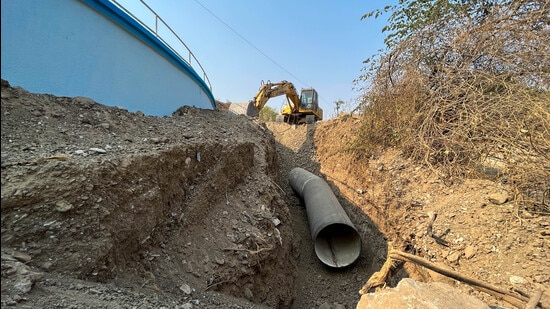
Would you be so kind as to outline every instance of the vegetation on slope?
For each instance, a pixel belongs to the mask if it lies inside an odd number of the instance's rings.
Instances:
[[[550,2],[543,0],[509,1],[434,0],[400,0],[399,4],[365,14],[362,18],[375,18],[389,13],[385,50],[365,61],[364,74],[356,81],[364,92],[363,100],[356,110],[363,115],[362,125],[351,148],[358,157],[367,158],[388,147],[400,147],[404,154],[440,171],[447,180],[455,181],[465,177],[494,177],[516,188],[516,202],[519,208],[546,215],[550,213],[550,55],[546,49],[550,44]]]

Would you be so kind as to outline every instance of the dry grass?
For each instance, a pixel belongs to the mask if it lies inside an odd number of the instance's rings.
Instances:
[[[458,179],[462,177],[495,177],[515,188],[516,200],[521,209],[548,215],[550,210],[550,54],[545,49],[550,45],[549,4],[536,2],[524,7],[502,5],[494,8],[482,22],[457,15],[457,19],[436,25],[430,25],[400,43],[396,49],[381,58],[363,107],[363,123],[353,147],[358,156],[369,156],[386,147],[399,146],[409,156],[441,172],[447,179]]]

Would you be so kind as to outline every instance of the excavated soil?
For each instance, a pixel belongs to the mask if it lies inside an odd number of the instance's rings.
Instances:
[[[360,296],[358,292],[373,272],[378,271],[386,259],[388,240],[436,263],[502,287],[532,292],[539,288],[545,291],[542,301],[548,303],[550,279],[550,221],[546,215],[518,213],[509,187],[492,179],[469,179],[449,185],[433,171],[406,160],[395,148],[368,162],[357,161],[346,150],[360,119],[343,117],[310,125],[295,126],[263,122],[227,112],[182,107],[167,117],[154,117],[100,104],[83,97],[72,98],[29,93],[2,80],[1,107],[2,307],[36,308],[355,308]],[[315,257],[304,206],[288,184],[288,172],[295,167],[304,168],[326,179],[361,236],[363,244],[360,258],[348,268],[334,269],[325,266]],[[407,264],[388,284],[393,287],[402,277],[445,282],[492,305],[511,306],[484,293],[431,272]],[[437,213],[432,237],[427,236],[428,214]]]

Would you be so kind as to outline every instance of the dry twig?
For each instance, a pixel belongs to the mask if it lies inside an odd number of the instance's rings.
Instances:
[[[273,249],[273,247],[264,247],[266,248],[261,248],[257,250],[253,250],[242,248],[225,248],[222,250],[229,251],[247,251],[251,254],[257,254],[263,251],[269,251]]]

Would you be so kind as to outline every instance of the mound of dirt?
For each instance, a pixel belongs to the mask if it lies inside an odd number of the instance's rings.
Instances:
[[[167,117],[154,117],[100,104],[83,97],[71,98],[31,93],[2,81],[1,129],[2,203],[2,306],[28,308],[355,308],[360,299],[358,292],[386,260],[388,240],[398,247],[437,263],[492,284],[533,294],[536,289],[545,291],[543,302],[548,303],[550,277],[548,216],[535,213],[518,215],[513,193],[505,183],[489,179],[465,179],[449,183],[436,171],[405,159],[398,149],[390,149],[372,160],[356,159],[348,149],[361,119],[350,115],[310,125],[292,126],[282,123],[263,123],[235,113],[182,107]],[[351,267],[335,269],[324,266],[315,255],[304,206],[288,184],[288,174],[293,167],[304,168],[326,179],[364,241],[360,257]],[[388,287],[396,287],[401,278],[444,282],[491,305],[511,306],[471,287],[409,264],[390,279]]]
[[[277,162],[273,136],[264,126],[245,117],[214,111],[182,107],[170,117],[153,117],[99,104],[83,97],[71,98],[29,93],[2,80],[2,304],[16,304],[25,308],[54,307],[96,308],[184,306],[251,308],[260,303],[268,307],[289,307],[292,301],[295,269],[291,222],[288,209],[276,184]],[[18,271],[20,262],[31,269]],[[25,281],[27,288],[19,288]]]

